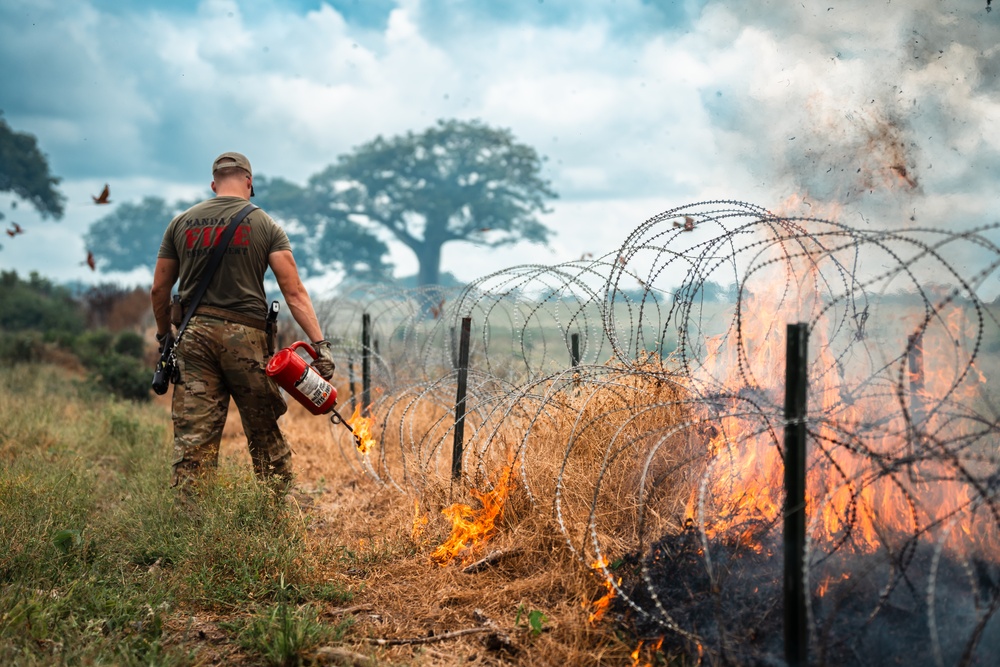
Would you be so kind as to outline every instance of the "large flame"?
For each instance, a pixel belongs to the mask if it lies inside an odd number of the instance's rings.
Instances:
[[[469,561],[476,548],[492,537],[496,530],[496,522],[501,515],[509,494],[512,466],[508,465],[501,470],[492,490],[487,491],[471,490],[471,494],[480,501],[482,508],[474,509],[468,505],[460,503],[453,504],[441,511],[452,521],[452,531],[447,540],[434,550],[430,557],[443,567],[461,556],[463,562]]]
[[[827,333],[834,329],[825,319],[823,306],[817,299],[810,303],[810,280],[816,280],[815,265],[799,283],[799,302],[785,292],[744,294],[738,345],[722,336],[707,340],[707,354],[701,370],[714,386],[721,380],[720,394],[739,396],[766,394],[771,405],[782,403],[784,383],[784,323],[811,320],[810,368],[827,370],[809,375],[810,427],[810,462],[807,479],[807,517],[813,527],[813,539],[825,544],[846,539],[854,549],[865,553],[878,549],[890,534],[916,534],[959,513],[970,502],[969,488],[956,481],[944,481],[947,471],[929,455],[907,470],[908,488],[872,462],[903,459],[920,440],[913,429],[932,434],[950,428],[945,413],[924,410],[934,397],[953,396],[955,401],[969,400],[983,379],[977,369],[965,377],[958,376],[954,363],[923,363],[928,360],[955,358],[955,340],[974,340],[959,305],[940,311],[942,327],[910,336],[902,375],[907,381],[903,389],[850,393],[871,377],[871,369],[852,369],[833,353]],[[709,446],[710,468],[702,485],[691,493],[686,514],[701,523],[710,538],[723,532],[759,552],[764,546],[755,542],[753,526],[768,525],[780,519],[783,502],[783,468],[780,424],[766,426],[736,399],[721,417],[707,417],[713,426]],[[894,388],[897,375],[884,374],[879,381]],[[785,279],[769,281],[777,289],[787,290]],[[921,312],[910,330],[919,330]],[[954,534],[970,533],[969,527],[961,527]]]

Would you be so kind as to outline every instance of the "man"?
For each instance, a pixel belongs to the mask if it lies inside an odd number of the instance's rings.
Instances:
[[[188,487],[217,466],[221,438],[231,396],[239,410],[256,476],[282,490],[287,488],[292,476],[291,452],[276,422],[288,407],[276,384],[264,373],[268,355],[265,328],[267,304],[262,278],[270,266],[289,310],[319,355],[312,365],[327,380],[334,373],[331,345],[324,338],[311,300],[300,278],[286,233],[263,211],[257,207],[239,224],[197,308],[175,349],[179,376],[173,391],[174,456],[171,485]],[[229,223],[248,204],[253,192],[253,174],[249,160],[240,153],[225,152],[213,162],[211,187],[216,196],[199,203],[174,218],[167,227],[157,257],[150,296],[161,349],[172,340],[170,304],[172,286],[179,280],[178,291],[185,314],[213,250]]]

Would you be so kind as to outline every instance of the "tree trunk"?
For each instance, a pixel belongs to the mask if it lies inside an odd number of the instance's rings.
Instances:
[[[421,287],[433,285],[439,285],[440,277],[440,269],[441,253],[442,243],[425,242],[416,253],[419,265],[418,274],[418,286]]]

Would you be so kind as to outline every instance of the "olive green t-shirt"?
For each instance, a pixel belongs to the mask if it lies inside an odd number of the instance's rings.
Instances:
[[[262,318],[267,314],[267,302],[262,280],[268,267],[268,258],[271,252],[291,249],[286,233],[265,212],[258,208],[250,213],[236,230],[199,304],[219,307]],[[179,277],[178,292],[186,308],[214,249],[228,224],[249,202],[242,198],[231,196],[219,196],[199,203],[174,218],[167,227],[157,257],[179,260]]]

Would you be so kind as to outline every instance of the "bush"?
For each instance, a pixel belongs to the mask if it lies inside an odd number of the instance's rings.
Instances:
[[[113,353],[95,358],[88,366],[93,371],[92,382],[118,396],[127,400],[146,401],[150,400],[150,391],[152,370],[133,357]]]
[[[141,360],[144,358],[146,344],[144,338],[136,332],[126,331],[119,334],[114,343],[113,349],[115,353]]]
[[[101,363],[101,359],[111,354],[113,350],[114,336],[108,330],[100,329],[99,330],[85,331],[77,337],[73,344],[73,350],[85,366],[92,368]]]
[[[16,272],[0,272],[0,328],[9,331],[37,330],[42,331],[68,331],[76,334],[84,329],[84,320],[79,304],[74,301],[69,291],[65,288],[56,286],[33,271],[27,281],[21,280]]]
[[[37,362],[41,360],[44,350],[44,344],[42,334],[34,331],[24,331],[13,333],[4,332],[0,331],[0,360],[6,364],[12,364],[20,362]]]

